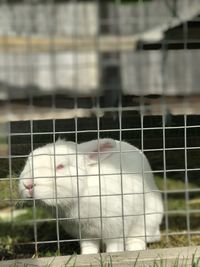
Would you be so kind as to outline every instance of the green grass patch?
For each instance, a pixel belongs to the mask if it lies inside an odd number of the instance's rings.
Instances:
[[[140,253],[138,253],[138,254],[135,259],[136,260],[129,260],[129,262],[127,258],[126,264],[127,264],[133,267],[145,266],[150,267],[168,267],[166,266],[175,267],[184,267],[188,266],[195,267],[199,267],[200,265],[200,257],[196,257],[196,253],[192,254],[193,255],[189,257],[185,257],[177,255],[177,257],[168,259],[161,256],[158,256],[154,259],[149,259],[149,263],[147,262],[147,258],[144,260],[140,258]],[[113,267],[116,265],[113,261],[112,256],[108,254],[105,258],[100,254],[95,256],[95,260],[96,258],[95,266],[104,267]],[[66,261],[62,266],[67,267],[73,267],[80,266],[76,264],[77,258],[77,254],[72,254]],[[22,261],[16,261],[15,263],[9,266],[10,267],[31,267],[34,265],[35,267],[40,266],[36,264],[38,263],[29,264]],[[55,266],[54,262],[56,255],[50,262],[45,265],[44,266],[44,267],[48,267]],[[87,266],[93,267],[94,265],[88,261]],[[86,262],[85,262],[80,265],[85,267]],[[119,262],[117,262],[117,266],[119,266]]]
[[[16,178],[12,178],[11,176],[10,180],[9,178],[3,179],[1,177],[0,182],[0,210],[3,208],[9,207],[11,205],[15,205],[17,204],[17,200],[19,197],[18,186],[18,182]],[[12,176],[14,177],[16,177],[17,176]]]
[[[160,176],[155,176],[154,178],[157,185],[160,190],[165,191],[166,188],[168,190],[185,190],[186,186],[185,181],[184,183],[183,179],[178,178],[174,178],[168,177],[166,179],[166,185],[165,184],[164,178]],[[197,187],[195,183],[189,182],[188,181],[187,186],[189,189],[193,189]]]

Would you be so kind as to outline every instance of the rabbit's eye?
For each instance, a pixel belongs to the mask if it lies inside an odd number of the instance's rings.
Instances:
[[[59,170],[64,168],[64,165],[62,164],[58,164],[60,165],[57,165],[56,169]]]

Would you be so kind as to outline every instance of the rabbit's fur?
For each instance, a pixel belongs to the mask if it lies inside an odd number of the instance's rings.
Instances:
[[[107,252],[127,250],[138,250],[145,249],[147,242],[152,242],[160,240],[160,232],[159,228],[163,214],[163,206],[160,192],[154,183],[151,167],[145,155],[137,148],[125,142],[122,142],[111,139],[103,139],[95,140],[80,144],[76,144],[72,142],[67,142],[59,139],[55,144],[48,144],[42,147],[35,149],[29,156],[20,177],[19,188],[23,198],[28,198],[33,197],[41,200],[49,206],[54,206],[58,205],[59,217],[67,219],[61,222],[66,232],[80,239],[81,241],[81,253],[98,253],[100,240],[105,244]]]

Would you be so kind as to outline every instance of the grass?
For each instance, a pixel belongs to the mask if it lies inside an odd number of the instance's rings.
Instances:
[[[139,252],[135,260],[132,265],[130,263],[130,266],[135,267],[139,266],[158,267],[168,267],[166,266],[175,267],[184,267],[188,266],[195,267],[199,267],[200,265],[200,257],[196,257],[195,252],[189,260],[188,256],[187,258],[182,258],[178,256],[172,261],[170,265],[169,264],[169,260],[167,259],[163,259],[163,258],[159,256],[150,263],[144,262],[140,259],[139,260],[140,255]],[[107,254],[107,258],[103,258],[101,254],[99,254],[99,258],[96,258],[98,263],[99,267],[114,267],[115,265],[113,262],[112,256]],[[74,254],[69,257],[69,258],[64,265],[64,267],[76,267],[77,256],[78,255]],[[33,267],[31,266],[39,267],[39,265],[25,263],[16,261],[15,263],[10,265],[9,267]],[[54,264],[55,258],[53,258],[51,262],[43,266],[46,267],[50,267]],[[92,267],[92,263],[89,265]],[[97,266],[97,264],[94,265]]]
[[[0,180],[0,210],[9,206],[10,206],[11,203],[10,198],[11,200],[11,196],[13,200],[12,205],[16,205],[17,203],[16,199],[20,198],[19,197],[18,186],[18,182],[16,179],[16,178],[9,180],[9,178]],[[16,177],[14,174],[13,177]]]

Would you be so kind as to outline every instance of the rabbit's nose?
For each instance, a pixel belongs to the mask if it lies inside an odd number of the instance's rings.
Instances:
[[[32,183],[28,184],[24,184],[25,188],[31,190],[29,189],[34,189],[32,188],[36,185]]]
[[[31,182],[32,183],[24,184],[24,186],[27,190],[28,188],[29,196],[32,197],[33,197],[33,194],[34,190],[33,192],[35,184]]]

